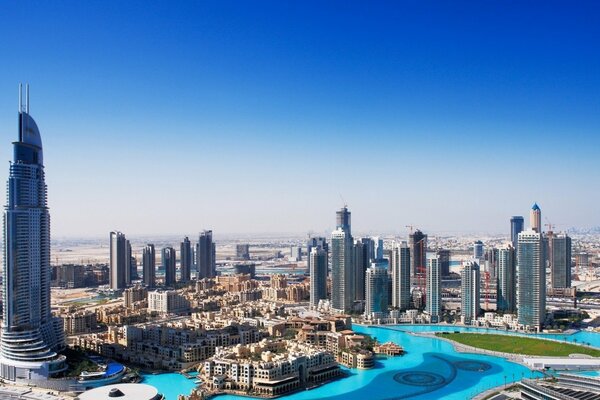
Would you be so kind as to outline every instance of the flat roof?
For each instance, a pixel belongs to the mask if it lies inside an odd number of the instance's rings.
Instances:
[[[103,386],[86,391],[78,396],[78,400],[153,400],[158,394],[158,390],[152,386],[146,384],[134,383],[127,383],[123,384],[118,384]],[[124,395],[116,397],[109,397],[109,392],[114,389],[119,390]]]

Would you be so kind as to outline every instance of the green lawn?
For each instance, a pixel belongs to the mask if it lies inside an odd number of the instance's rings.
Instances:
[[[541,356],[567,356],[574,353],[600,357],[600,350],[590,348],[573,344],[540,339],[505,335],[466,333],[452,333],[444,334],[438,333],[437,336],[455,341],[462,344],[482,349],[507,353]]]

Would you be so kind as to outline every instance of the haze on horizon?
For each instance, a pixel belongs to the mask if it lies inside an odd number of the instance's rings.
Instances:
[[[217,233],[324,232],[333,229],[336,210],[346,201],[352,213],[353,232],[405,232],[410,223],[426,231],[508,233],[510,215],[527,215],[534,200],[541,205],[542,216],[561,228],[599,226],[600,116],[600,27],[595,20],[600,11],[599,3],[529,2],[525,4],[498,2],[330,2],[177,2],[64,2],[5,2],[0,18],[0,108],[1,160],[12,158],[10,143],[17,137],[17,90],[19,81],[31,84],[31,113],[42,133],[53,236],[101,236],[116,228],[128,234],[172,234],[211,229]],[[0,181],[7,181],[8,161],[0,171]]]

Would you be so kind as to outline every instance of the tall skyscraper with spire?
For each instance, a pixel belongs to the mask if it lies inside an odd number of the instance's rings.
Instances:
[[[530,211],[530,229],[536,232],[540,233],[542,232],[541,225],[541,209],[535,202]]]
[[[51,316],[50,291],[51,270],[50,265],[50,219],[47,201],[47,188],[45,183],[42,142],[38,127],[29,113],[29,91],[27,85],[25,105],[22,101],[22,87],[20,87],[18,126],[18,140],[13,142],[14,158],[10,165],[7,187],[7,202],[4,212],[4,256],[2,290],[3,305],[0,347],[0,377],[10,381],[42,381],[66,369],[65,358],[55,352],[64,347],[64,336],[61,322]]]
[[[350,213],[345,205],[343,208],[336,212],[336,230],[332,233],[331,244],[331,269],[332,283],[331,306],[334,309],[341,312],[347,312],[351,311],[355,295],[355,275],[353,259],[353,239],[351,235],[350,218]]]

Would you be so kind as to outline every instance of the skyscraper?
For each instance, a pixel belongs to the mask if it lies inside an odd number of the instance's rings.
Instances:
[[[126,240],[126,257],[127,261],[125,269],[125,282],[126,286],[131,284],[133,278],[134,280],[136,273],[134,273],[132,265],[132,249],[129,240]]]
[[[369,261],[379,261],[383,259],[383,254],[384,246],[383,239],[382,239],[378,237],[374,237],[372,238],[373,246],[373,252],[372,259]]]
[[[484,254],[484,248],[483,241],[482,243],[479,239],[478,241],[474,242],[473,249],[473,257],[478,260],[483,258]]]
[[[512,246],[512,244],[507,244],[507,245],[498,249],[497,272],[497,311],[514,312],[516,304],[516,283],[515,260],[515,250]]]
[[[208,278],[212,278],[216,276],[216,248],[212,236],[212,230],[206,230],[200,233],[198,242],[196,246],[196,250],[198,279]]]
[[[545,320],[546,296],[546,284],[544,244],[542,234],[533,230],[530,230],[519,233],[518,238],[517,261],[517,303],[518,323],[531,329],[539,330]]]
[[[551,284],[552,288],[571,288],[571,262],[572,254],[571,238],[566,234],[554,234],[548,236],[549,244],[549,259],[551,275]]]
[[[354,277],[354,300],[361,301],[365,301],[365,294],[366,290],[365,283],[366,271],[370,264],[369,257],[368,248],[361,240],[356,240],[353,247],[353,259],[354,267],[353,265]]]
[[[450,273],[450,268],[451,250],[441,249],[436,252],[439,258],[439,259],[442,276],[443,277],[448,276]]]
[[[143,284],[150,288],[154,288],[156,284],[156,261],[155,248],[153,244],[148,244],[143,248],[142,257],[143,280]]]
[[[418,276],[423,277],[425,274],[425,267],[427,263],[426,257],[427,247],[427,235],[423,234],[420,230],[416,230],[415,232],[409,235],[409,244],[411,255],[411,277],[416,277]]]
[[[321,247],[315,246],[311,250],[308,257],[310,260],[310,307],[318,307],[319,301],[327,298],[327,270],[328,266],[327,251]]]
[[[364,316],[370,317],[378,313],[387,313],[388,309],[388,273],[386,268],[378,267],[376,263],[372,263],[366,272],[366,284],[365,307]]]
[[[111,289],[116,290],[125,288],[130,281],[130,272],[131,268],[130,263],[130,248],[125,236],[123,233],[116,231],[111,232],[109,237],[110,241],[110,272],[109,281]]]
[[[439,259],[437,256],[427,259],[426,276],[427,285],[426,286],[426,306],[425,311],[429,316],[431,324],[440,322],[441,314],[441,306],[442,302],[441,293],[441,270],[439,262]]]
[[[329,255],[329,248],[326,237],[310,237],[307,242],[307,270],[310,274],[311,268],[311,260],[310,255],[313,248],[322,248]]]
[[[164,270],[165,275],[164,284],[166,286],[171,286],[175,285],[176,281],[176,253],[174,248],[170,247],[162,248],[162,266]]]
[[[473,319],[479,317],[480,307],[480,268],[475,260],[471,260],[464,263],[461,270],[461,319],[464,324],[471,324]]]
[[[355,273],[353,269],[353,241],[348,231],[339,227],[332,233],[331,246],[331,268],[332,282],[331,305],[333,309],[342,312],[350,312],[355,298],[354,288],[354,281]]]
[[[513,248],[514,249],[518,248],[517,247],[518,241],[518,234],[524,230],[524,218],[521,216],[514,216],[510,218],[511,230],[511,240]]]
[[[536,232],[540,233],[542,232],[541,225],[541,209],[535,202],[530,211],[530,229]]]
[[[410,249],[406,241],[404,241],[399,244],[394,244],[392,250],[392,255],[390,260],[392,275],[392,306],[396,307],[401,310],[407,310],[410,305]]]
[[[18,140],[13,142],[14,158],[10,165],[7,187],[7,200],[4,213],[4,252],[2,276],[2,293],[3,305],[2,332],[0,342],[0,375],[3,379],[14,381],[45,380],[54,374],[62,372],[67,368],[64,356],[57,355],[56,351],[64,347],[64,338],[61,321],[51,316],[50,289],[50,219],[47,202],[41,137],[37,125],[29,113],[29,99],[27,86],[26,105],[20,100],[18,122]]]
[[[351,214],[346,205],[336,212],[336,229],[341,229],[346,232],[351,236]]]
[[[193,255],[191,243],[188,237],[185,237],[183,241],[180,244],[180,282],[185,283],[189,282],[191,278],[191,274]]]

